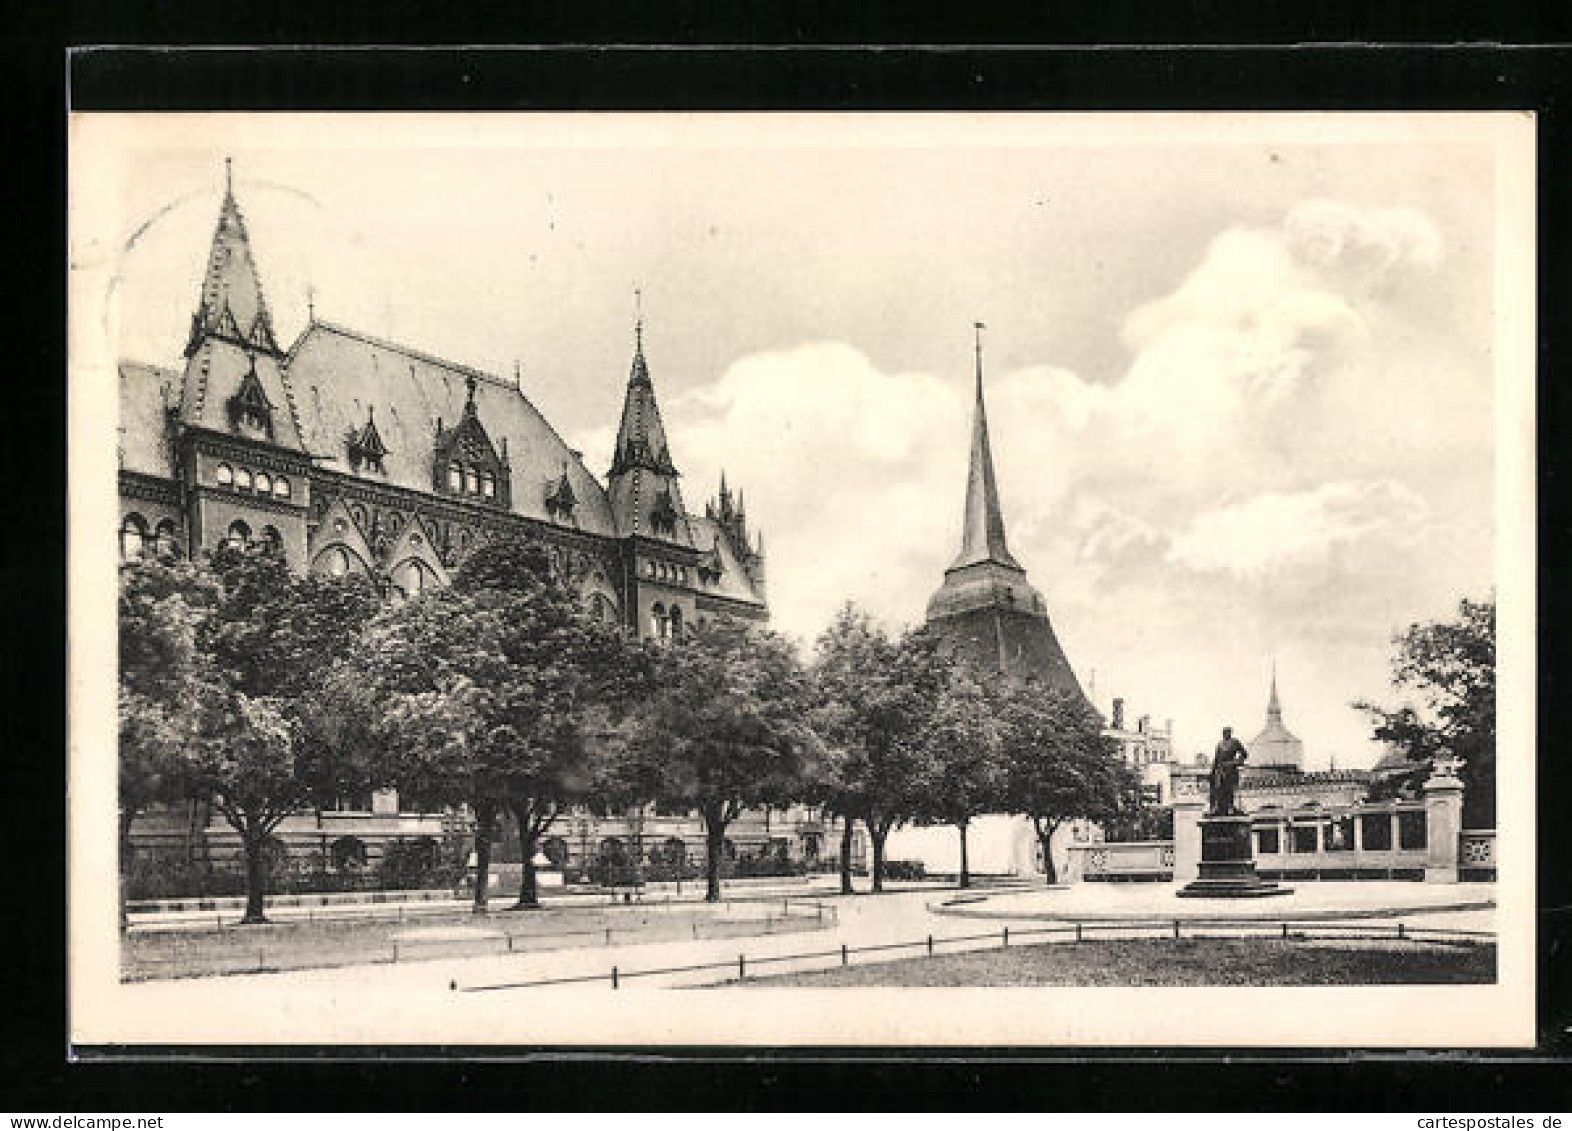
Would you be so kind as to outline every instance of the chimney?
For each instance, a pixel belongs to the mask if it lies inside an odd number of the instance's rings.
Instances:
[[[1121,731],[1124,727],[1124,699],[1121,697],[1115,697],[1112,701],[1112,711],[1111,728]]]
[[[1149,714],[1140,716],[1138,721],[1137,728],[1139,732],[1145,734],[1148,730],[1150,718]]]

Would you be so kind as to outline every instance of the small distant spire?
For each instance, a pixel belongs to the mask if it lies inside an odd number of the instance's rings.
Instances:
[[[466,409],[471,410],[474,408],[476,391],[478,382],[475,375],[471,374],[466,377],[466,388],[467,392]]]
[[[1274,654],[1271,663],[1271,670],[1270,691],[1267,712],[1269,718],[1281,718],[1281,709],[1278,692],[1277,681],[1277,666]]]

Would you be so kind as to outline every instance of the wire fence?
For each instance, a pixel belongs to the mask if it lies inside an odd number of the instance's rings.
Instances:
[[[457,992],[483,992],[576,984],[607,984],[617,990],[628,979],[674,974],[734,971],[738,981],[747,981],[749,967],[837,959],[840,967],[849,967],[854,956],[905,950],[925,951],[930,958],[941,946],[974,951],[992,949],[988,944],[997,943],[1001,950],[1027,939],[1074,944],[1102,935],[1106,938],[1151,936],[1156,930],[1177,940],[1228,939],[1264,935],[1285,940],[1360,939],[1475,946],[1496,941],[1494,932],[1453,928],[1415,927],[1402,922],[1388,926],[1383,924],[1241,920],[1210,920],[1206,921],[1160,920],[1117,922],[1105,920],[1020,928],[964,935],[922,938],[854,947],[844,944],[836,949],[776,955],[739,955],[735,958],[669,967],[629,970],[613,965],[608,972],[541,979],[450,987]]]
[[[208,931],[167,954],[148,953],[144,946],[126,954],[121,975],[129,981],[380,964],[655,942],[696,941],[805,932],[833,927],[840,921],[835,904],[797,898],[778,899],[743,899],[691,906],[713,913],[713,917],[602,925],[580,929],[509,930],[505,920],[482,920],[484,933],[473,936],[398,936],[368,940],[357,945],[336,939],[301,940],[295,936],[251,945],[244,930]],[[368,915],[328,921],[353,925],[379,918],[403,922],[406,916]],[[423,908],[408,917],[417,919],[434,913]],[[736,916],[734,911],[757,909],[762,913]],[[531,927],[542,926],[539,918],[531,918]],[[139,941],[156,946],[150,937]]]

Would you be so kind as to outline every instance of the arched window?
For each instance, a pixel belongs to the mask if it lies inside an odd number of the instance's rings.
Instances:
[[[546,839],[540,848],[554,866],[560,868],[567,862],[569,851],[567,842],[561,837],[555,836]]]
[[[349,556],[343,548],[335,546],[326,551],[322,559],[322,567],[329,576],[340,577],[346,576],[350,568]]]
[[[653,578],[656,574],[656,564],[652,561],[647,561],[645,564],[645,572],[647,576]]]
[[[480,494],[479,477],[477,470],[472,467],[465,468],[465,479],[466,489],[469,494]]]
[[[262,530],[260,536],[260,544],[269,554],[281,554],[283,549],[281,536],[277,529],[271,525],[267,525]]]
[[[496,481],[494,475],[489,472],[484,472],[481,477],[481,492],[484,498],[490,499],[495,497],[496,485]]]
[[[252,533],[250,527],[243,521],[237,519],[230,526],[227,533],[226,540],[229,545],[237,549],[242,549],[249,545]]]
[[[358,871],[366,865],[367,857],[365,845],[359,838],[352,836],[344,836],[334,841],[330,848],[332,864],[335,871]]]
[[[680,607],[673,606],[669,615],[669,635],[673,640],[681,639],[683,627],[683,615]]]
[[[238,490],[249,491],[252,489],[252,476],[249,470],[242,468],[235,469],[235,485]]]
[[[615,608],[611,601],[602,594],[597,593],[593,597],[591,603],[592,612],[596,620],[605,623],[614,623],[616,618]]]
[[[289,479],[281,475],[274,480],[273,489],[274,496],[280,498],[290,498],[292,493],[292,488]]]
[[[440,581],[429,565],[416,558],[409,558],[395,568],[392,574],[393,583],[404,596],[413,597],[426,590],[436,587]]]
[[[450,491],[457,493],[463,491],[464,476],[463,469],[459,463],[455,462],[448,465],[448,487]]]
[[[233,469],[226,463],[219,463],[215,470],[215,479],[218,484],[222,486],[232,486],[234,481],[234,476]]]
[[[175,522],[167,518],[160,521],[157,525],[155,533],[155,553],[165,557],[174,556],[177,552],[177,528]]]
[[[666,630],[666,615],[664,606],[658,602],[652,606],[650,613],[650,636],[655,639],[664,639]]]
[[[147,539],[147,523],[140,514],[133,512],[125,515],[120,532],[120,552],[122,560],[126,561],[141,558],[145,551]]]
[[[607,837],[600,844],[600,857],[604,862],[619,864],[626,862],[626,852],[624,844],[618,837]]]
[[[255,478],[255,487],[259,494],[271,494],[272,488],[272,480],[270,475],[265,472],[258,472]]]

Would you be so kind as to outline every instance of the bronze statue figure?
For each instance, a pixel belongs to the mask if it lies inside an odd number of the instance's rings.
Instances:
[[[1240,775],[1240,767],[1248,757],[1248,753],[1242,742],[1233,737],[1231,727],[1224,727],[1221,740],[1216,747],[1209,780],[1209,817],[1243,815],[1234,803]]]

